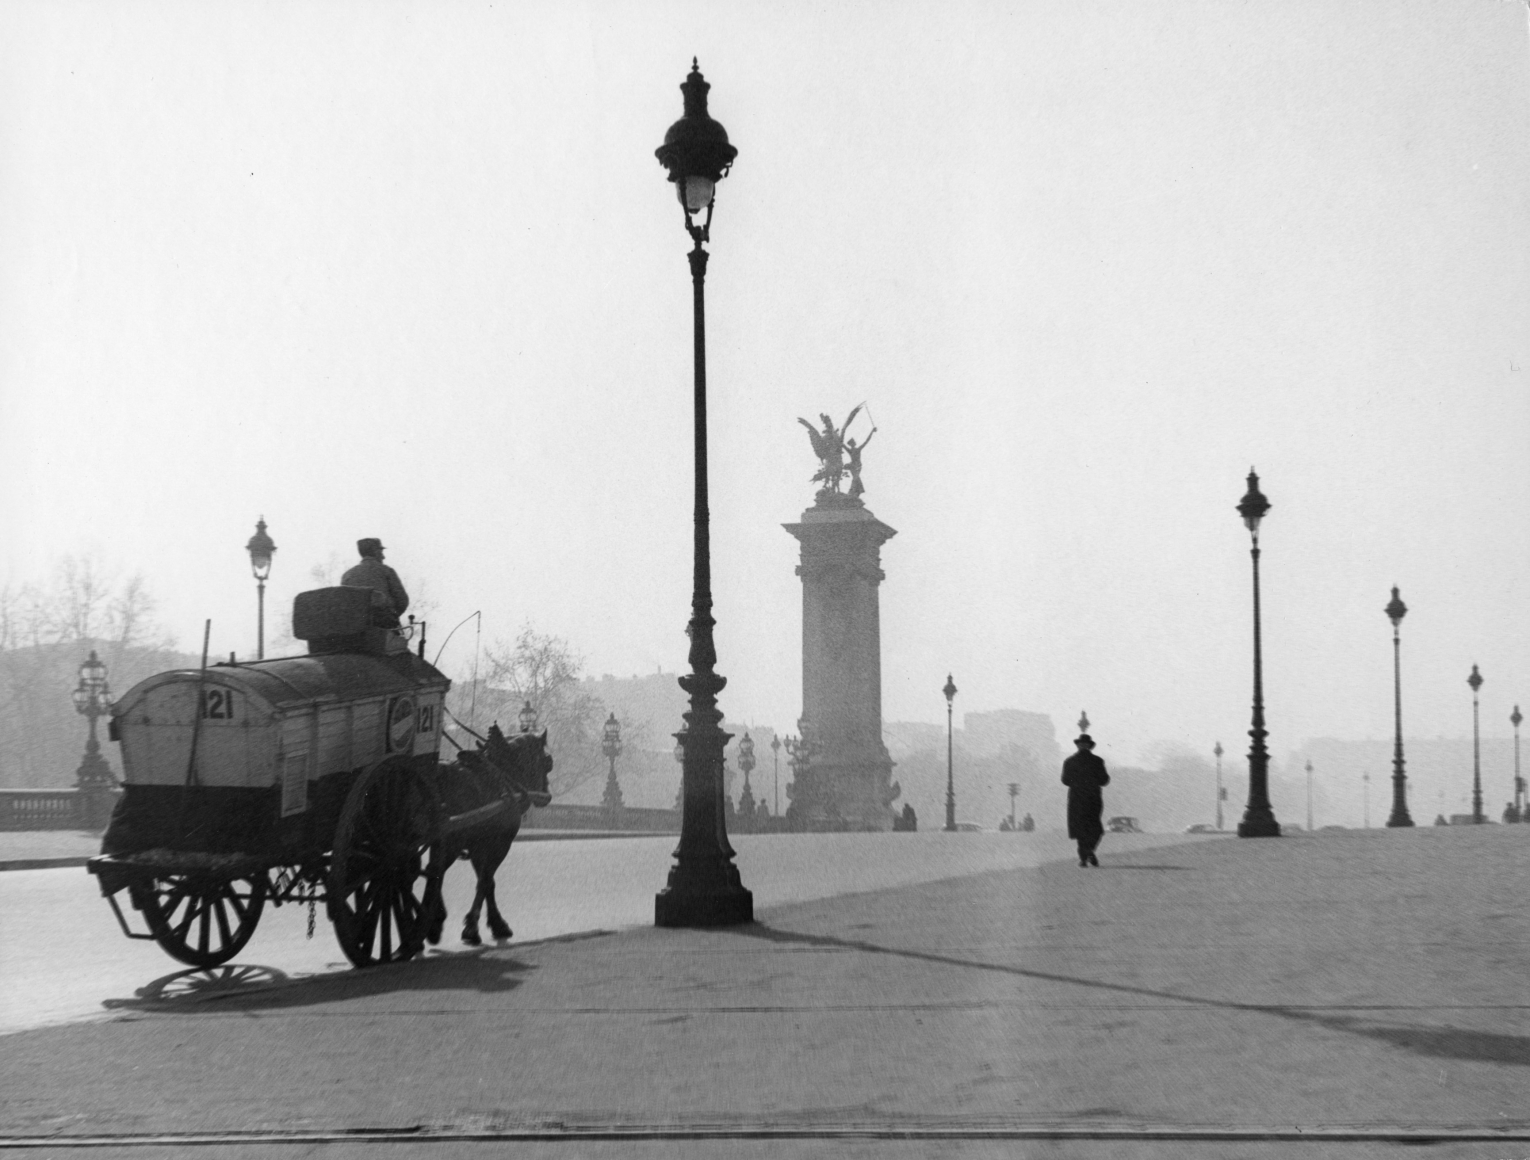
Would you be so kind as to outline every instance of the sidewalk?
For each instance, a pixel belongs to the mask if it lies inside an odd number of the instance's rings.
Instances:
[[[256,965],[223,968],[224,990],[165,987],[156,998],[121,1002],[122,1019],[12,1034],[0,1046],[0,1148],[42,1136],[157,1138],[152,1149],[79,1148],[79,1155],[192,1156],[166,1134],[207,1133],[221,1156],[489,1155],[460,1149],[517,1141],[516,1156],[783,1155],[1309,1156],[1393,1154],[1396,1141],[1438,1142],[1428,1156],[1530,1156],[1530,989],[1525,978],[1530,828],[1494,827],[1327,833],[1276,840],[1217,840],[1119,854],[1104,846],[1098,871],[1061,862],[777,908],[738,930],[598,932],[272,987]]]

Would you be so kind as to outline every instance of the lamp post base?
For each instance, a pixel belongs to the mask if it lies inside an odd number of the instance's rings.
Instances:
[[[1260,811],[1250,809],[1239,824],[1237,831],[1239,837],[1249,838],[1262,837],[1281,837],[1281,828],[1271,811],[1267,809]]]
[[[655,925],[659,927],[682,928],[720,927],[745,924],[754,922],[752,892],[741,885],[737,870],[729,865],[731,881],[709,883],[677,882],[679,868],[671,872],[670,884],[655,896]]]

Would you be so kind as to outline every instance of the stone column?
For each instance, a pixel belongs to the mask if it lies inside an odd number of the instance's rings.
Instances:
[[[803,734],[812,747],[808,768],[787,788],[794,827],[812,830],[891,830],[894,816],[891,805],[901,788],[890,780],[893,765],[882,737],[879,599],[881,545],[897,533],[869,512],[858,498],[821,490],[814,506],[803,513],[800,523],[783,525],[801,544],[801,561],[796,571],[803,581]]]

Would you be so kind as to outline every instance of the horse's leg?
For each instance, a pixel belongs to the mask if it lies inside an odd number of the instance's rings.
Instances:
[[[513,932],[497,908],[494,876],[507,855],[516,832],[512,830],[499,841],[498,837],[490,850],[486,851],[486,872],[483,876],[487,906],[487,920],[490,931],[496,939],[505,940],[513,937]]]
[[[478,927],[479,915],[486,898],[485,876],[483,870],[483,843],[478,842],[469,847],[467,853],[475,873],[475,895],[470,908],[465,916],[461,938],[463,943],[478,947],[482,942]]]
[[[423,905],[423,911],[427,922],[426,937],[428,944],[439,945],[448,911],[444,903],[443,885],[445,872],[455,858],[455,853],[449,860],[445,855],[443,846],[438,844],[432,848],[430,860],[426,868],[427,885]]]

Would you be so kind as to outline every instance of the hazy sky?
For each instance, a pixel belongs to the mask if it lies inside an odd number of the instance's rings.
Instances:
[[[884,715],[938,722],[948,670],[958,684],[957,712],[1013,707],[1051,713],[1064,733],[1086,706],[1108,760],[1131,760],[1160,738],[1244,751],[1251,686],[1249,540],[1234,510],[1252,463],[1273,505],[1262,535],[1268,723],[1277,756],[1316,736],[1387,737],[1392,726],[1389,586],[1403,589],[1404,717],[1418,736],[1471,732],[1470,665],[1481,665],[1484,729],[1504,735],[1513,702],[1530,705],[1530,267],[1530,42],[1524,5],[1503,0],[942,3],[48,3],[0,3],[0,581],[43,579],[61,554],[86,552],[149,583],[165,626],[192,652],[210,616],[214,654],[254,653],[255,592],[243,546],[262,513],[279,548],[267,598],[273,636],[312,569],[375,534],[411,589],[436,601],[432,639],[481,608],[486,638],[511,637],[523,621],[570,639],[596,674],[684,670],[691,567],[690,286],[681,213],[652,152],[681,111],[679,86],[696,54],[740,158],[719,189],[708,283],[714,592],[725,713],[787,729],[800,712],[800,591],[791,523],[812,500],[813,455],[797,419],[867,403],[880,431],[864,462],[867,506],[899,532],[883,549]],[[473,654],[464,630],[441,662],[455,674]]]

